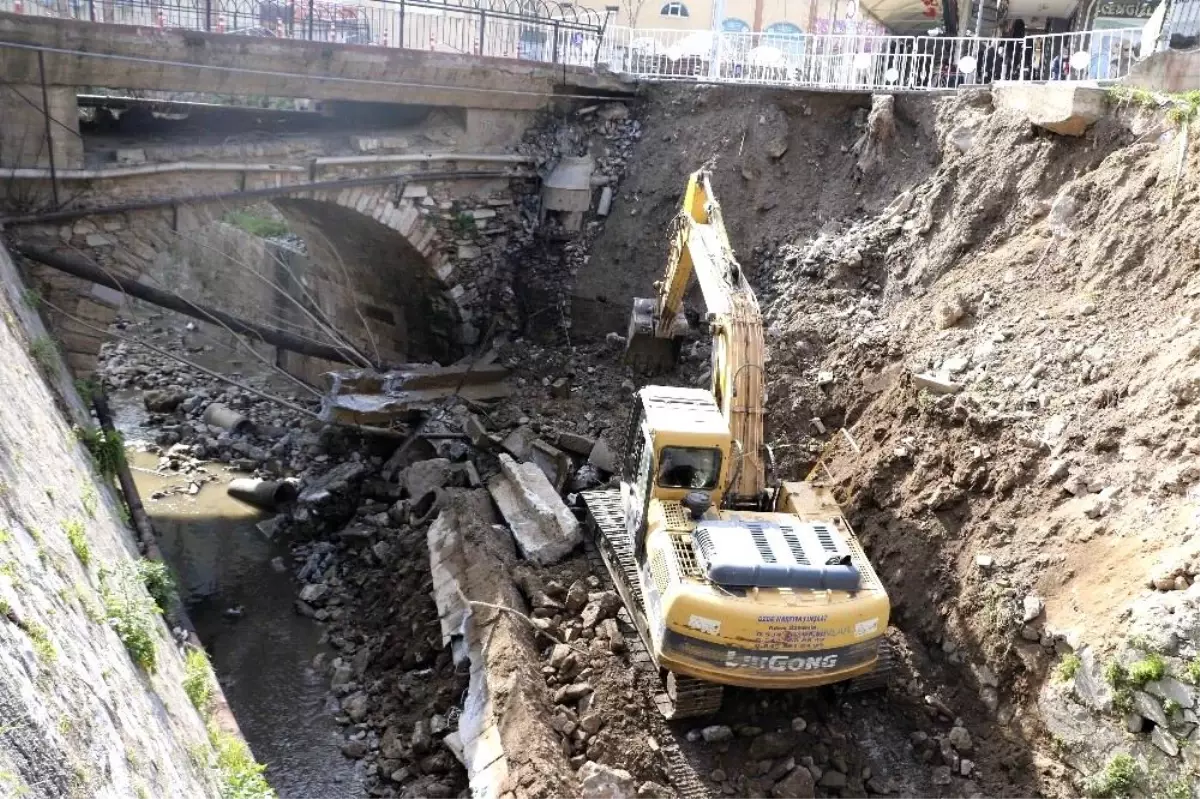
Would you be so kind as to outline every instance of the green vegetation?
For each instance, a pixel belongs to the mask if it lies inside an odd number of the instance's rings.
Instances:
[[[1060,682],[1068,682],[1074,678],[1081,666],[1080,658],[1076,654],[1072,653],[1063,657],[1057,666],[1054,673],[1055,679]]]
[[[30,343],[30,355],[40,368],[46,371],[52,370],[57,362],[58,354],[57,344],[47,336],[41,336]]]
[[[74,552],[82,565],[86,568],[91,563],[90,552],[86,532],[82,522],[78,520],[73,520],[62,525]]]
[[[155,642],[156,620],[159,611],[156,603],[147,593],[138,575],[127,567],[112,572],[101,570],[101,591],[109,624],[117,633],[134,661],[148,672],[153,672],[157,665],[157,654]]]
[[[1177,126],[1194,120],[1200,107],[1200,91],[1191,91],[1183,93],[1156,93],[1144,89],[1121,86],[1115,86],[1107,90],[1107,96],[1111,102],[1145,108],[1154,109],[1169,107],[1166,114],[1167,120]]]
[[[1168,785],[1163,792],[1163,796],[1167,799],[1192,799],[1193,794],[1188,779],[1181,777]]]
[[[191,702],[202,715],[207,715],[211,709],[213,693],[213,685],[210,673],[210,666],[206,655],[203,650],[193,648],[187,651],[185,663],[185,677],[182,684],[184,690]]]
[[[22,291],[22,298],[25,304],[32,308],[36,309],[40,307],[43,300],[41,294],[35,289],[27,288]]]
[[[137,571],[140,579],[147,591],[154,600],[160,613],[166,613],[172,602],[176,588],[176,583],[168,567],[163,563],[146,559],[142,559],[137,562]]]
[[[98,506],[98,495],[94,487],[90,484],[85,486],[81,495],[81,504],[89,518],[95,518],[95,514]]]
[[[1181,712],[1181,705],[1176,701],[1172,699],[1167,699],[1163,701],[1163,709],[1167,716],[1170,717]]]
[[[1123,665],[1114,660],[1107,664],[1104,671],[1104,679],[1113,691],[1113,705],[1115,710],[1122,713],[1129,712],[1132,708],[1132,692],[1130,686],[1129,674]]]
[[[222,220],[253,235],[265,238],[288,235],[289,229],[286,223],[280,220],[256,214],[246,210],[236,210],[228,212]]]
[[[85,405],[91,406],[95,395],[96,385],[94,381],[90,379],[77,379],[74,384],[78,394]]]
[[[216,765],[221,781],[223,799],[274,799],[275,794],[263,776],[264,766],[257,763],[245,742],[237,737],[219,730],[210,723],[209,732],[209,740],[216,753]]]
[[[1135,662],[1128,668],[1128,679],[1129,683],[1140,688],[1147,682],[1161,679],[1165,673],[1165,663],[1160,655],[1153,653],[1143,659]]]
[[[58,654],[49,639],[47,628],[35,622],[28,621],[23,624],[24,631],[31,638],[35,651],[44,663],[53,663]]]
[[[94,623],[102,623],[105,618],[103,611],[95,600],[92,594],[88,588],[77,581],[73,587],[75,597],[87,618]]]
[[[1200,655],[1190,661],[1186,667],[1183,676],[1186,681],[1194,685],[1200,685]]]
[[[1099,799],[1117,799],[1121,797],[1127,797],[1131,795],[1139,770],[1136,762],[1133,757],[1125,753],[1118,753],[1111,758],[1103,770],[1091,779],[1087,787],[1087,795]]]
[[[11,531],[5,528],[0,528],[0,544],[4,544],[8,543],[12,540],[12,536]]]
[[[77,437],[89,451],[101,475],[109,478],[113,477],[125,462],[125,454],[123,438],[118,431],[107,433],[100,428],[79,428],[76,433]]]

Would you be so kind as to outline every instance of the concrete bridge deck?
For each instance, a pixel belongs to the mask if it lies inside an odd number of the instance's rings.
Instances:
[[[39,85],[38,48],[43,54],[47,85],[69,87],[99,86],[141,90],[180,91],[442,106],[479,109],[530,110],[542,107],[557,97],[573,95],[599,96],[630,93],[631,85],[616,75],[600,73],[588,66],[312,41],[251,37],[186,30],[107,24],[0,12],[0,73],[8,83]]]

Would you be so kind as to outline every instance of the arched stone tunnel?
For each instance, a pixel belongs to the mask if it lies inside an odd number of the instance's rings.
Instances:
[[[459,210],[443,211],[452,194],[489,207],[485,214],[493,216],[511,200],[510,180],[431,183],[427,190],[443,198],[439,203],[422,189],[399,198],[396,184],[384,184],[339,190],[302,190],[269,200],[308,248],[304,255],[264,240],[229,222],[235,205],[212,203],[85,218],[64,226],[26,226],[13,231],[17,241],[84,256],[107,269],[254,321],[319,336],[300,304],[315,312],[367,356],[386,364],[420,361],[451,362],[470,344],[461,296],[470,293],[459,281],[471,282],[470,258],[462,262],[461,230],[452,239],[444,234]],[[115,318],[125,300],[117,293],[33,263],[31,271],[72,367],[80,374],[89,374],[105,338],[93,328],[106,328]],[[332,364],[284,357],[281,361],[291,371],[312,380]],[[91,328],[54,311],[54,307],[88,324]],[[486,237],[476,230],[477,237],[486,248]]]

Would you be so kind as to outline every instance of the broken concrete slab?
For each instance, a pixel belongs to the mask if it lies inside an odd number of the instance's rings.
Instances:
[[[964,388],[962,384],[952,381],[947,373],[927,373],[913,374],[913,381],[916,386],[936,394],[957,394]]]
[[[445,398],[456,395],[464,399],[477,401],[507,397],[511,394],[511,387],[503,382],[508,370],[496,365],[461,364],[445,367],[422,364],[410,364],[381,373],[371,370],[354,370],[326,373],[328,389],[322,400],[321,421],[363,424],[379,424],[408,419],[421,412],[431,410]]]
[[[595,447],[597,442],[595,438],[571,432],[559,432],[557,440],[559,448],[568,452],[578,455],[585,456],[589,456]]]
[[[589,455],[589,463],[601,471],[610,474],[618,472],[618,462],[616,454],[603,437],[595,442],[596,443]]]
[[[556,492],[561,493],[567,479],[571,472],[572,463],[570,457],[565,453],[542,440],[538,439],[531,444],[528,461],[537,464],[553,486]]]
[[[450,460],[443,458],[434,458],[429,460],[420,461],[409,466],[400,477],[400,482],[408,493],[409,498],[415,502],[447,485],[450,481],[453,466]]]
[[[996,107],[1021,114],[1034,125],[1058,134],[1076,137],[1084,134],[1088,128],[1107,114],[1107,98],[1106,89],[1094,86],[1051,82],[1046,84],[999,84],[993,87],[993,101]]]
[[[554,709],[539,670],[540,659],[532,627],[520,615],[529,611],[509,572],[517,560],[511,537],[497,524],[487,492],[449,490],[445,507],[427,533],[434,596],[445,642],[451,642],[456,663],[468,662],[470,675],[466,697],[454,741],[448,744],[466,766],[472,799],[494,799],[502,795],[526,769],[535,768],[540,772],[533,775],[549,788],[551,795],[579,795],[556,733],[549,724]]]
[[[525,461],[529,459],[533,442],[537,439],[537,435],[529,426],[521,426],[511,431],[501,442],[502,448],[518,461]]]
[[[500,457],[501,472],[489,481],[488,490],[508,523],[518,546],[525,558],[540,565],[550,565],[567,556],[582,540],[579,522],[562,500],[542,469],[534,463],[519,463],[503,453]]]

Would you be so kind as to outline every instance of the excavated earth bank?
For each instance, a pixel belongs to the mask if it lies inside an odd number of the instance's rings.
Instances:
[[[302,503],[272,528],[292,538],[302,611],[328,624],[330,654],[314,664],[329,677],[347,731],[343,751],[362,762],[372,796],[456,796],[468,789],[454,751],[471,661],[455,660],[431,593],[429,525],[437,523],[426,494],[484,486],[499,469],[498,453],[527,450],[534,437],[556,446],[573,459],[566,500],[610,477],[592,442],[620,443],[613,435],[639,379],[618,362],[630,297],[647,294],[666,258],[666,236],[688,173],[706,164],[768,323],[768,431],[783,476],[804,476],[821,455],[895,602],[892,637],[903,657],[902,674],[887,697],[733,691],[713,720],[665,726],[613,629],[616,608],[604,576],[578,551],[561,564],[539,569],[494,546],[495,576],[517,590],[486,587],[491,602],[521,612],[479,611],[508,643],[494,649],[493,705],[529,734],[498,791],[510,795],[673,795],[662,744],[677,739],[686,760],[714,794],[796,796],[943,795],[1189,795],[1199,761],[1200,544],[1193,548],[1200,419],[1195,149],[1162,114],[1120,106],[1075,140],[1037,130],[993,106],[987,92],[889,103],[868,98],[675,87],[653,91],[624,120],[620,141],[574,116],[549,121],[548,137],[603,157],[621,148],[611,216],[587,221],[582,238],[534,240],[514,258],[514,281],[520,297],[518,326],[498,345],[497,360],[513,370],[514,398],[490,405],[452,405],[433,430],[466,431],[473,437],[414,448],[394,459],[394,444],[311,426],[240,394],[119,351],[109,358],[108,378],[144,388],[179,384],[208,394],[157,420],[192,449],[185,456],[247,460],[302,479]],[[205,403],[216,398],[251,412],[275,432],[215,437],[194,425]],[[668,380],[705,385],[706,347],[686,346],[682,367]]]

